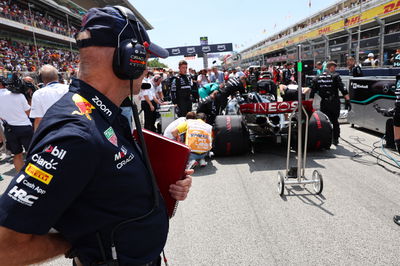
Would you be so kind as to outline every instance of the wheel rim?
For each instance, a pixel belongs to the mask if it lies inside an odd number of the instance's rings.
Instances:
[[[280,175],[278,175],[278,179],[277,188],[278,193],[281,193],[281,188],[282,184],[281,186],[281,180]]]
[[[282,175],[279,171],[278,173],[278,182],[277,186],[278,192],[280,195],[282,191],[282,181],[281,183],[282,178],[281,177]]]
[[[315,170],[312,175],[313,181],[316,181],[316,183],[313,183],[313,187],[315,191],[316,192],[318,193],[320,189],[321,186],[320,179],[321,181],[320,174],[317,170]]]

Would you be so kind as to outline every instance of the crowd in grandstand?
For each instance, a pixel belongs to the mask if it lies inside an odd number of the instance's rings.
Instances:
[[[322,15],[321,16],[317,16],[297,25],[292,29],[288,29],[277,34],[259,43],[252,48],[257,48],[262,46],[267,45],[275,41],[283,38],[292,34],[297,31],[301,30],[307,27],[325,20],[334,16],[340,13],[342,13],[354,8],[360,4],[360,1],[356,0],[358,1],[352,3],[348,6],[337,5],[336,9],[329,11],[331,12],[322,13]],[[363,4],[367,2],[372,1],[370,0],[362,0]]]
[[[31,8],[31,13],[28,8],[23,8],[12,1],[2,0],[4,1],[0,1],[0,16],[9,19],[25,24],[33,26],[42,29],[67,36],[73,36],[78,30],[72,25],[68,25],[64,22],[49,15],[47,13],[45,14]]]
[[[336,9],[322,16],[317,19],[317,22],[325,20],[338,14],[338,13],[342,13],[347,11],[351,9],[352,9],[360,4],[360,1],[356,1],[358,2],[354,2],[349,6],[344,6],[338,5]],[[361,4],[362,2],[363,4],[371,0],[361,0]]]
[[[78,54],[70,51],[57,48],[53,48],[38,46],[37,55],[36,52],[35,45],[21,42],[2,39],[4,40],[0,40],[0,70],[30,72],[36,70],[38,61],[39,61],[40,65],[46,64],[50,64],[57,68],[59,71],[64,72],[70,69],[76,69],[78,62]]]

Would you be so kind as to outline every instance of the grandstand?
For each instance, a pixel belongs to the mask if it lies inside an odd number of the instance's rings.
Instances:
[[[335,60],[343,68],[346,63],[346,57],[350,55],[355,57],[362,63],[369,53],[373,53],[378,60],[381,67],[388,67],[393,65],[392,59],[399,47],[400,35],[400,0],[341,0],[335,4],[310,16],[279,32],[241,51],[238,60],[226,62],[230,66],[240,65],[244,67],[267,64],[280,65],[286,62],[297,60],[296,45],[303,44],[302,59],[315,63],[317,61]]]
[[[34,72],[42,65],[47,63],[52,64],[58,68],[61,72],[67,72],[72,71],[77,68],[79,60],[78,52],[75,45],[74,35],[80,28],[82,17],[89,8],[94,7],[102,7],[108,5],[121,5],[132,9],[135,14],[147,30],[152,29],[151,24],[126,0],[38,0],[34,1],[30,0],[0,0],[0,75],[7,76],[12,72],[16,71],[27,72]]]

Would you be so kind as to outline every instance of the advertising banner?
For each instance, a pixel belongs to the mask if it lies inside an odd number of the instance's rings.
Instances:
[[[283,41],[277,43],[255,51],[256,52],[251,51],[242,55],[242,58],[245,59],[253,57],[274,51],[281,49],[294,44],[300,43],[306,40],[311,40],[316,38],[322,35],[327,35],[344,30],[346,28],[353,28],[368,23],[372,21],[376,18],[384,18],[395,14],[400,13],[400,0],[395,0],[372,8],[364,11],[360,14],[352,16],[324,26],[306,33],[295,36],[287,40]]]

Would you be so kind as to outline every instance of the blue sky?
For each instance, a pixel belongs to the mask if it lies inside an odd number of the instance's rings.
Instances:
[[[309,0],[280,0],[276,1],[268,0],[210,0],[194,1],[180,0],[158,1],[139,1],[129,0],[132,4],[155,28],[149,32],[151,40],[165,48],[189,45],[199,45],[199,37],[208,36],[209,44],[224,43],[232,42],[234,46],[239,45],[239,51],[300,20],[337,2],[339,0],[311,0],[311,9],[308,5]],[[177,63],[184,57],[171,57],[161,61],[167,64],[170,68],[177,69]],[[202,68],[202,58],[188,61],[189,67],[193,67],[198,70]]]

